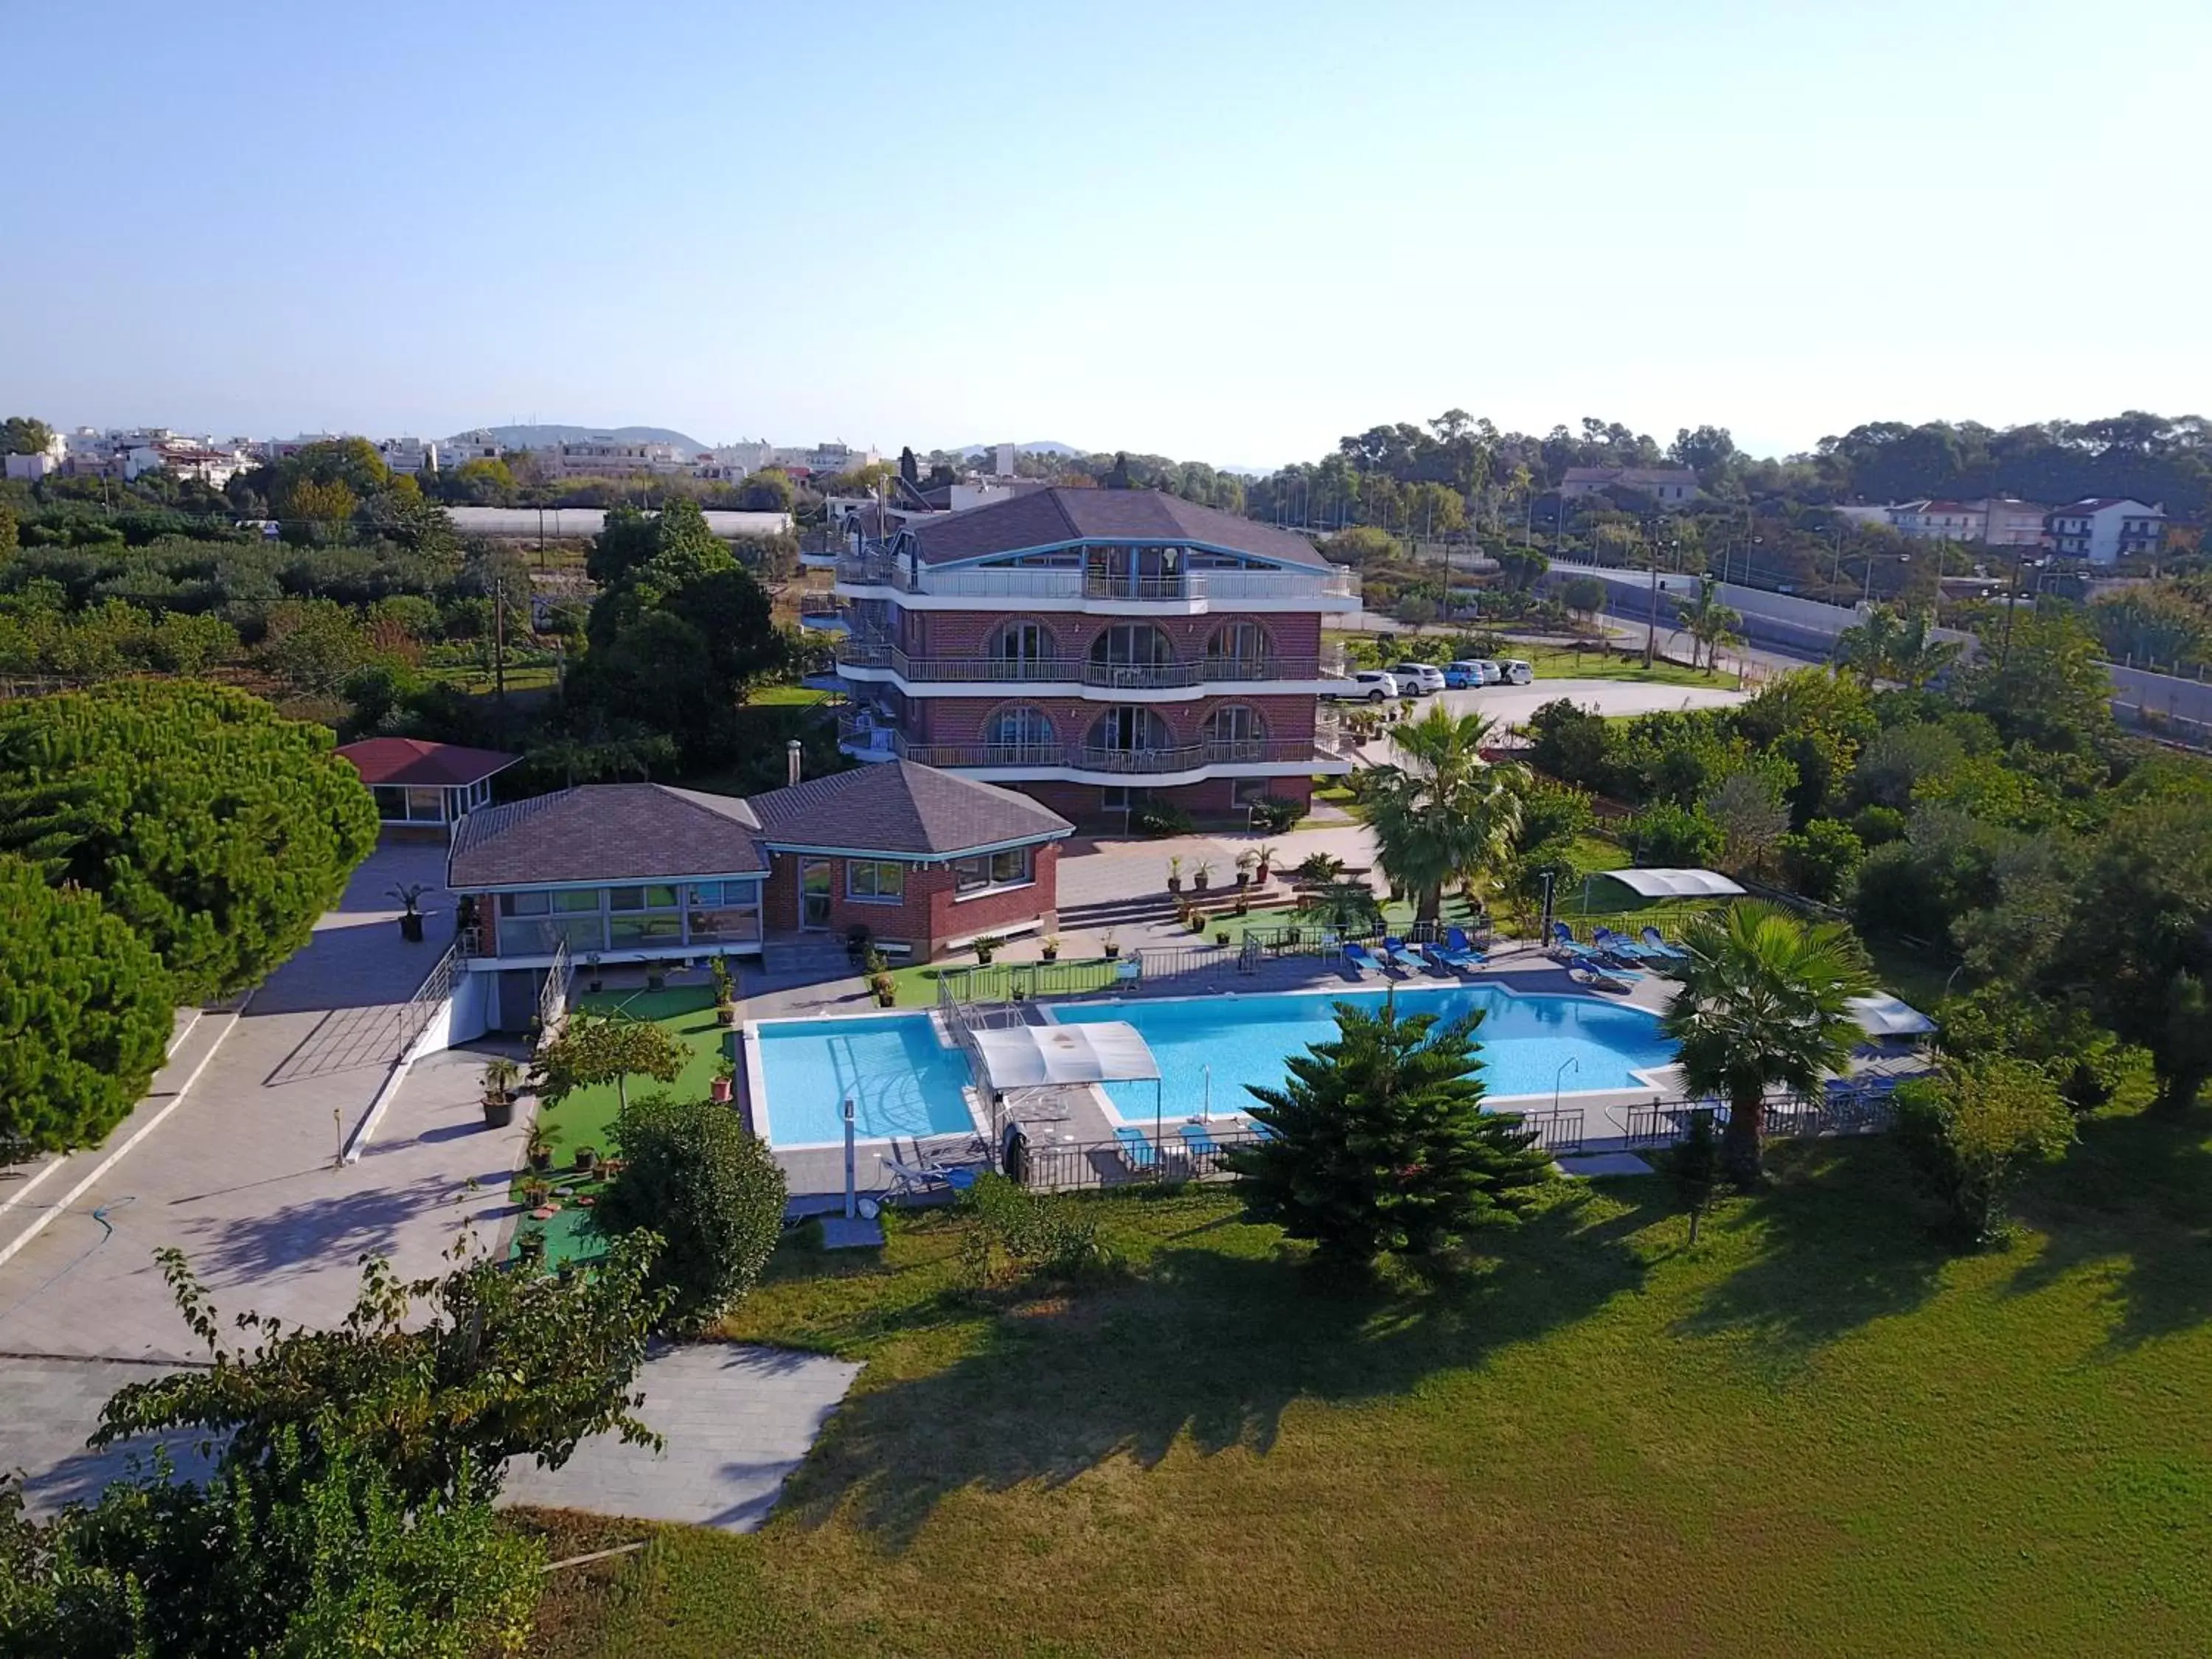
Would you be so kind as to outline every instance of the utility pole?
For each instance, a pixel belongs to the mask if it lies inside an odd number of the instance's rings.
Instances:
[[[1644,665],[1647,671],[1654,665],[1656,623],[1658,612],[1659,574],[1655,549],[1650,564],[1650,605],[1647,628],[1647,636],[1644,656]]]
[[[501,729],[503,736],[508,729],[504,672],[504,580],[503,574],[495,576],[495,695],[498,706]]]

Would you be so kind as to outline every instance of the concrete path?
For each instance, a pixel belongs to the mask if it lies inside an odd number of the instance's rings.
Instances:
[[[709,1343],[674,1347],[649,1359],[639,1379],[646,1402],[635,1414],[667,1439],[665,1453],[624,1445],[613,1435],[586,1441],[562,1469],[548,1472],[523,1459],[509,1464],[505,1502],[748,1531],[764,1522],[787,1478],[805,1456],[861,1367],[833,1358],[758,1347]]]
[[[413,946],[400,940],[386,888],[403,881],[434,882],[443,865],[441,848],[382,848],[359,869],[339,909],[322,919],[310,944],[256,993],[180,1106],[51,1218],[49,1226],[0,1268],[0,1354],[198,1360],[205,1356],[174,1309],[152,1254],[161,1244],[184,1248],[225,1313],[250,1308],[296,1322],[333,1323],[351,1307],[363,1251],[390,1253],[403,1273],[434,1272],[457,1226],[488,1208],[463,1190],[471,1177],[498,1191],[516,1160],[523,1127],[487,1134],[460,1055],[409,1082],[374,1154],[348,1168],[333,1167],[340,1144],[385,1080],[398,1045],[398,1010],[435,961],[452,921],[432,894],[429,942]],[[59,1176],[46,1181],[32,1201],[55,1204],[69,1187]]]
[[[648,1359],[638,1379],[646,1402],[637,1413],[668,1443],[663,1453],[624,1445],[613,1435],[586,1441],[562,1470],[546,1472],[526,1457],[510,1462],[504,1502],[745,1531],[759,1527],[861,1368],[848,1362],[765,1348],[712,1343],[670,1348]],[[23,1470],[26,1509],[36,1518],[72,1502],[92,1503],[108,1482],[150,1466],[155,1439],[148,1437],[96,1454],[85,1449],[106,1399],[124,1386],[164,1374],[172,1368],[92,1360],[0,1359],[0,1473]],[[195,1433],[161,1437],[179,1474],[191,1479],[207,1468]]]

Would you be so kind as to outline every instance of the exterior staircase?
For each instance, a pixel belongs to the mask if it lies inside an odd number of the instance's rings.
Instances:
[[[760,972],[771,981],[807,982],[854,977],[858,972],[849,959],[842,936],[808,933],[767,936],[763,940]]]

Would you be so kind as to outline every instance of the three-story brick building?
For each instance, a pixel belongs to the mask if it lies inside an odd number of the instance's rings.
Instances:
[[[1018,788],[1071,819],[1112,822],[1149,799],[1211,815],[1231,813],[1267,794],[1306,803],[1315,778],[1351,769],[1322,698],[1342,684],[1341,658],[1321,641],[1324,617],[1359,609],[1356,577],[1324,560],[1299,534],[1152,491],[1053,488],[909,524],[839,564],[836,591],[848,606],[848,633],[837,647],[839,673],[857,691],[845,747],[864,761],[901,757]]]

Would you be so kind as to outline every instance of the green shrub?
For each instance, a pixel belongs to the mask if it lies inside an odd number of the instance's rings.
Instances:
[[[2002,1231],[2008,1195],[2034,1164],[2059,1159],[2075,1139],[2074,1118],[2047,1071],[2029,1061],[1992,1054],[1976,1060],[1948,1060],[1936,1074],[1900,1085],[1893,1102],[1897,1139],[1929,1188],[1945,1203],[1958,1232],[1971,1243],[1985,1243]]]
[[[1723,830],[1701,806],[1686,807],[1662,802],[1644,809],[1628,822],[1626,841],[1638,865],[1668,868],[1697,868],[1709,866],[1720,858],[1726,842]]]
[[[1164,803],[1148,802],[1136,809],[1132,818],[1132,827],[1139,834],[1157,838],[1191,834],[1194,824],[1190,815],[1180,807]]]
[[[1795,890],[1817,902],[1835,902],[1844,895],[1865,850],[1850,825],[1834,818],[1814,818],[1802,831],[1783,836],[1778,844],[1784,878]]]
[[[58,1151],[100,1143],[141,1097],[163,1057],[174,1015],[168,977],[151,948],[121,920],[106,913],[97,897],[72,887],[52,887],[35,866],[0,854],[0,1164],[31,1152]]]
[[[632,1104],[612,1126],[623,1165],[592,1212],[597,1226],[611,1235],[651,1231],[665,1241],[648,1282],[672,1293],[671,1324],[681,1330],[699,1330],[734,1304],[756,1282],[780,1237],[787,1194],[785,1177],[765,1142],[748,1131],[733,1107],[708,1101],[678,1101],[655,1094]]]
[[[1097,1238],[1097,1217],[1079,1200],[1033,1193],[1006,1176],[987,1172],[962,1201],[972,1224],[962,1243],[962,1265],[971,1284],[981,1287],[1006,1279],[1083,1283],[1113,1276],[1125,1266],[1119,1255]]]
[[[1262,833],[1272,834],[1283,833],[1293,829],[1304,815],[1304,809],[1297,800],[1270,794],[1252,804],[1250,810],[1251,820],[1255,828]]]

